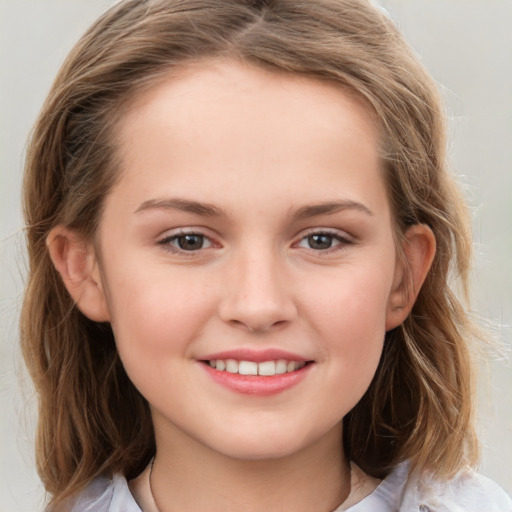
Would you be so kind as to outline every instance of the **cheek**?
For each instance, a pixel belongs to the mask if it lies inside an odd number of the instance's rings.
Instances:
[[[385,335],[386,314],[390,285],[389,275],[381,272],[378,265],[369,269],[352,267],[335,279],[326,280],[322,292],[318,286],[309,297],[311,323],[315,330],[314,335],[320,340],[324,358],[327,363],[327,377],[330,384],[334,405],[342,393],[345,413],[357,403],[368,387],[376,371],[382,352]]]
[[[386,314],[392,281],[392,271],[388,268],[383,268],[376,262],[375,266],[350,265],[331,275],[327,275],[323,278],[323,282],[317,282],[315,286],[310,286],[308,294],[302,293],[302,297],[307,297],[308,305],[303,308],[311,312],[311,317],[315,319],[315,323],[319,328],[326,329],[334,335],[338,333],[341,339],[363,341],[364,337],[373,333],[380,335],[385,333],[385,326]]]
[[[143,271],[138,273],[133,271],[129,274],[110,272],[108,300],[112,318],[111,322],[118,350],[128,372],[132,369],[134,373],[158,373],[160,368],[168,367],[176,356],[187,357],[190,344],[200,333],[211,316],[214,306],[214,300],[210,291],[198,282],[191,280],[181,280],[177,275],[155,276]],[[166,363],[161,365],[154,363],[162,361]],[[131,275],[128,280],[123,275]]]

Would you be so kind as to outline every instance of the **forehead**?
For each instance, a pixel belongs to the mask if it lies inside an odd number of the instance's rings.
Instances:
[[[273,128],[279,129],[282,116],[286,117],[285,121],[297,121],[294,131],[298,135],[301,130],[309,136],[316,130],[322,135],[331,125],[340,125],[339,110],[351,111],[352,117],[343,129],[376,137],[378,125],[376,116],[371,108],[360,95],[343,84],[277,70],[271,70],[229,59],[203,59],[177,68],[157,80],[155,84],[135,94],[125,106],[124,113],[121,117],[121,134],[129,137],[141,120],[150,120],[170,129],[174,126],[176,132],[207,120],[225,127],[259,129],[263,127],[265,132],[271,132]]]
[[[340,101],[340,95],[350,98],[353,103],[357,103],[361,109],[367,109],[365,116],[370,123],[374,123],[373,112],[361,94],[344,83],[333,78],[322,79],[319,77],[286,71],[278,68],[266,67],[228,57],[215,57],[191,61],[169,69],[167,73],[161,74],[149,81],[136,92],[128,103],[127,114],[148,104],[172,85],[174,94],[182,100],[186,99],[187,93],[191,96],[197,93],[206,94],[205,102],[215,94],[220,98],[227,96],[231,98],[234,92],[243,92],[251,94],[257,91],[261,93],[269,93],[269,97],[281,93],[291,100],[306,94],[314,95],[324,102]]]
[[[120,153],[122,160],[122,174],[138,181],[139,191],[149,187],[151,181],[156,175],[162,187],[169,186],[189,195],[197,193],[202,183],[223,182],[231,187],[243,182],[256,198],[268,193],[270,188],[288,190],[300,201],[301,195],[322,194],[328,190],[330,177],[335,181],[344,174],[344,186],[349,186],[350,181],[382,183],[379,154],[379,133],[373,112],[357,97],[334,83],[287,73],[270,71],[233,61],[211,60],[188,66],[171,73],[157,84],[134,97],[119,124]]]

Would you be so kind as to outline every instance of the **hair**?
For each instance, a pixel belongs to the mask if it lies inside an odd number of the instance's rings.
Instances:
[[[93,237],[101,219],[103,202],[121,173],[116,155],[116,127],[129,100],[183,66],[211,58],[230,58],[278,72],[292,73],[335,83],[359,96],[373,110],[382,135],[382,164],[394,218],[397,248],[410,224],[428,224],[435,236],[437,249],[433,264],[410,315],[402,325],[387,333],[379,368],[366,394],[344,420],[344,442],[347,455],[373,477],[383,477],[399,462],[409,459],[413,470],[443,478],[476,461],[477,445],[473,422],[473,383],[469,344],[476,335],[466,311],[450,287],[451,277],[457,277],[467,292],[471,248],[470,229],[465,204],[447,169],[443,109],[436,86],[388,17],[365,0],[127,0],[117,3],[98,20],[74,47],[58,74],[32,134],[27,154],[23,193],[29,264],[29,274],[21,318],[22,351],[39,395],[39,418],[36,447],[38,471],[55,504],[85,486],[94,476],[119,472],[130,478],[138,475],[156,451],[149,406],[127,377],[117,353],[110,325],[91,321],[81,313],[71,299],[49,257],[46,240],[51,229],[61,223],[86,237]]]

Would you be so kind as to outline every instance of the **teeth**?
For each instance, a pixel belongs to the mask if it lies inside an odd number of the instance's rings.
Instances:
[[[239,365],[237,361],[236,360],[228,359],[225,363],[226,368],[225,368],[227,372],[232,373],[238,373],[239,367]]]
[[[276,363],[273,361],[265,361],[267,362],[262,362],[258,364],[258,374],[264,376],[272,376],[276,374]]]
[[[238,364],[238,373],[242,375],[257,375],[258,373],[258,363],[254,362],[244,361],[240,361]]]
[[[287,369],[287,362],[284,360],[278,360],[276,363],[276,374],[282,374],[286,373]]]
[[[272,376],[292,372],[302,368],[305,366],[305,362],[288,361],[284,360],[270,361],[266,361],[258,363],[250,361],[238,361],[233,359],[219,360],[221,359],[208,361],[209,366],[219,371],[226,371],[229,373],[244,375],[249,375]]]

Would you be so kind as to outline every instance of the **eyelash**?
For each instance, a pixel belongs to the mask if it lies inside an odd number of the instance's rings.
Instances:
[[[197,255],[199,251],[203,250],[215,245],[210,238],[202,233],[194,231],[181,231],[177,233],[166,237],[158,241],[158,245],[163,246],[167,251],[175,253],[183,254],[189,256]],[[208,241],[209,244],[208,247],[201,247],[197,249],[187,250],[181,247],[177,247],[171,244],[175,242],[179,243],[180,239],[184,239],[187,237],[200,237],[203,242]]]
[[[217,245],[211,238],[201,232],[191,231],[181,231],[177,233],[166,237],[158,241],[158,245],[162,246],[169,252],[191,256],[197,255],[201,251]],[[347,246],[355,243],[346,236],[343,236],[338,232],[325,229],[313,229],[302,236],[299,241],[293,244],[296,247],[301,247],[301,243],[313,237],[327,237],[331,239],[331,243],[336,240],[337,244],[321,249],[317,249],[310,247],[302,247],[319,254],[327,254],[342,250]],[[202,242],[208,242],[206,247],[202,246],[196,249],[187,250],[182,247],[177,247],[173,245],[173,241],[178,243],[182,239],[187,237],[200,237]]]
[[[300,238],[300,240],[294,245],[300,246],[299,244],[305,241],[307,242],[310,237],[319,236],[319,237],[324,236],[333,239],[331,240],[339,242],[324,249],[315,249],[311,247],[303,247],[308,250],[313,251],[321,255],[327,255],[344,249],[348,246],[354,244],[354,241],[347,236],[340,234],[340,232],[327,229],[313,229],[308,232]]]

